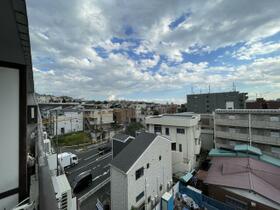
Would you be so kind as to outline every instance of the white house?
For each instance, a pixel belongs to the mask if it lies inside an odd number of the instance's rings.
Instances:
[[[172,171],[171,148],[171,142],[166,138],[149,133],[141,133],[132,141],[115,157],[111,163],[111,209],[118,210],[129,210],[133,207],[140,209],[144,208],[147,209],[153,209],[160,200],[161,196],[172,187]]]
[[[172,158],[173,174],[180,176],[188,171],[190,171],[196,166],[197,160],[197,156],[199,155],[201,146],[200,135],[201,131],[199,123],[200,119],[200,114],[189,113],[185,112],[187,113],[168,114],[153,116],[146,117],[145,120],[148,132],[153,133],[159,134],[171,140],[172,142]]]
[[[62,114],[57,117],[57,134],[60,135],[70,133],[72,132],[83,131],[83,112],[78,110],[65,110]],[[56,118],[54,118],[54,125],[53,127],[54,131],[54,135],[56,135]]]

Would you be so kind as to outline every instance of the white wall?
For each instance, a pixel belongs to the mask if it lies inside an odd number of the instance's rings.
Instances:
[[[148,132],[154,133],[154,124],[158,124],[162,126],[162,135],[169,139],[173,142],[176,142],[176,151],[172,151],[172,165],[174,174],[180,172],[184,173],[193,169],[197,164],[196,160],[196,156],[199,150],[200,150],[201,144],[199,140],[200,136],[200,129],[197,129],[199,119],[192,119],[180,117],[176,117],[180,120],[175,120],[176,116],[170,117],[163,117],[163,121],[162,118],[147,118],[145,123],[149,124]],[[177,133],[177,128],[185,128],[185,134]],[[166,135],[165,128],[169,128],[169,135]],[[183,145],[182,146],[182,152],[179,151],[179,144]],[[195,138],[199,139],[196,146]],[[166,119],[173,120],[172,123]],[[185,127],[182,127],[184,121]],[[174,126],[175,123],[178,123],[178,125]]]
[[[18,178],[19,180],[19,171],[18,173],[19,165],[19,71],[15,69],[14,70],[0,67],[0,135],[0,167],[1,171],[0,176],[0,193],[19,187]],[[17,204],[17,194],[4,199],[0,200],[0,208],[1,210],[5,208],[8,209]]]
[[[58,135],[61,135],[61,128],[64,128],[64,132],[65,134],[73,132],[82,131],[83,131],[83,113],[81,112],[65,112],[64,115],[58,116],[58,126],[57,131]],[[54,126],[54,134],[56,134],[56,123]]]
[[[111,183],[110,181],[111,187],[111,209],[116,210],[123,210],[128,209],[127,204],[128,195],[127,194],[127,180],[126,175],[113,167],[112,166],[110,171],[111,179]]]
[[[167,140],[162,138],[161,136],[157,136],[156,138],[145,152],[141,157],[130,170],[127,175],[128,181],[128,209],[130,209],[132,205],[137,206],[145,201],[145,196],[140,200],[136,204],[136,196],[143,191],[146,196],[146,200],[149,196],[153,197],[157,195],[160,197],[165,192],[167,188],[167,184],[172,178],[172,171],[171,148],[171,142]],[[144,176],[136,180],[135,177],[135,171],[144,166]],[[159,189],[160,183],[164,187],[160,193]],[[147,163],[149,163],[149,169],[146,168]],[[159,160],[159,156],[161,156],[162,160]],[[149,205],[147,209],[151,209]],[[146,190],[145,187],[145,182],[146,184]]]

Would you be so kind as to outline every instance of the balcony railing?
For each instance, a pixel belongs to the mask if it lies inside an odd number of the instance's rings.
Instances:
[[[229,119],[215,119],[215,124],[218,125],[232,126],[241,127],[249,127],[249,123],[248,120],[244,120],[234,119],[233,120]],[[260,121],[252,120],[251,123],[251,127],[254,128],[269,129],[273,129],[280,130],[280,122],[264,121]]]

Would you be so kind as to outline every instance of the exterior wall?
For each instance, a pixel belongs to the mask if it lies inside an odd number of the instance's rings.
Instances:
[[[62,128],[64,128],[64,134],[65,134],[73,132],[82,131],[83,131],[83,113],[81,112],[65,112],[63,115],[59,116],[58,117],[58,126],[57,131],[58,135],[59,135],[63,134],[61,131]],[[54,135],[56,135],[56,121],[54,121]]]
[[[90,120],[90,124],[92,125],[96,125],[98,126],[102,124],[103,125],[110,124],[114,122],[113,117],[113,110],[111,109],[92,109],[94,110],[89,110],[85,111],[85,117],[86,117]]]
[[[157,195],[160,197],[167,191],[167,183],[172,180],[172,173],[171,142],[158,136],[156,138],[142,155],[128,172],[127,174],[128,188],[128,209],[131,209],[132,206],[137,207],[144,203],[146,198],[146,202],[147,204],[148,197],[151,196],[151,199]],[[136,170],[141,169],[139,168],[144,167],[144,175],[136,180],[135,175]],[[135,197],[144,191],[144,197],[137,202]],[[151,209],[151,202],[147,206],[147,210]],[[162,191],[158,188],[162,185]],[[149,162],[149,168],[146,167]],[[159,156],[161,156],[161,160],[159,160]]]
[[[280,100],[272,100],[266,101],[265,99],[261,98],[257,98],[256,101],[254,101],[246,102],[246,109],[279,109],[280,107]]]
[[[0,149],[0,166],[1,170],[0,181],[0,193],[2,193],[11,190],[18,189],[19,185],[19,102],[19,70],[15,69],[11,69],[5,68],[0,67],[0,108],[0,131],[1,135],[0,140],[1,144]],[[13,207],[17,204],[18,200],[18,193],[15,194],[0,200],[0,209],[9,209]]]
[[[135,109],[130,108],[126,108],[124,109],[114,109],[114,121],[119,124],[125,124],[129,123],[133,121],[135,121],[136,116]]]
[[[177,115],[171,116],[167,115],[167,116],[163,115],[162,117],[146,118],[146,123],[148,132],[155,133],[154,126],[157,125],[161,125],[162,129],[162,133],[161,134],[172,141],[176,143],[176,151],[172,151],[172,165],[174,174],[182,174],[192,170],[197,165],[196,157],[200,152],[201,145],[200,134],[201,132],[199,124],[200,119],[199,115],[195,115],[194,114],[195,118],[190,117],[176,116]],[[177,128],[181,128],[185,129],[185,134],[177,133]],[[169,128],[169,135],[166,135],[166,128]],[[182,152],[179,151],[179,145],[182,145]]]
[[[203,150],[210,151],[213,147],[214,149],[214,131],[209,129],[205,130],[207,129],[202,129],[201,132],[201,147]]]
[[[208,192],[209,196],[223,202],[228,204],[226,201],[226,196],[229,196],[242,202],[246,203],[248,207],[247,209],[250,210],[270,210],[273,208],[264,205],[255,201],[253,201],[245,197],[242,197],[238,195],[223,189],[217,186],[213,185],[208,185]],[[251,205],[251,201],[255,203],[256,205],[255,207]]]
[[[243,111],[239,110],[216,110],[215,115],[215,146],[219,148],[220,147],[230,148],[234,147],[234,145],[242,143],[245,144],[249,144],[249,113],[251,120],[251,136],[252,144],[264,151],[265,153],[276,157],[280,157],[280,110],[251,110],[247,109]]]
[[[245,102],[247,98],[247,93],[240,93],[236,91],[232,92],[214,93],[212,93],[187,95],[187,110],[191,112],[200,113],[211,113],[217,109],[226,109],[226,105],[232,103],[226,103],[229,102],[233,102],[233,105],[235,109],[244,109],[245,107]]]

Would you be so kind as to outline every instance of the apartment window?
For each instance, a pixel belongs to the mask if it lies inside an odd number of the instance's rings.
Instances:
[[[136,180],[143,176],[144,174],[144,168],[143,167],[139,169],[135,172],[135,174]]]
[[[176,151],[176,143],[171,143],[171,147],[172,151]]]
[[[182,152],[182,144],[179,144],[179,151]]]
[[[144,197],[144,191],[141,192],[141,193],[136,196],[136,202],[137,202],[142,198]]]
[[[177,133],[180,134],[185,134],[185,129],[181,128],[177,128]]]
[[[169,128],[165,128],[165,134],[168,135],[169,135]]]
[[[149,163],[147,163],[146,167],[148,170],[149,166]]]
[[[161,158],[163,157],[159,156],[159,160],[161,160]]]
[[[161,125],[154,125],[154,132],[157,133],[162,133],[162,129]]]

